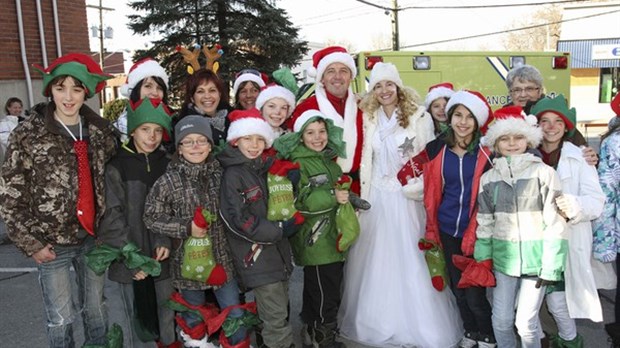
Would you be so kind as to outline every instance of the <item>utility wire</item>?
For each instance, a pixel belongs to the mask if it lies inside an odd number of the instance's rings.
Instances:
[[[567,3],[578,2],[583,2],[586,0],[573,0],[557,1],[553,1],[530,3],[505,4],[487,5],[456,6],[409,6],[397,8],[396,9],[384,6],[378,5],[368,1],[364,0],[355,0],[366,5],[381,9],[387,11],[402,11],[412,9],[464,9],[487,8],[519,7],[528,6],[547,5]]]
[[[584,19],[596,17],[604,15],[616,13],[620,12],[620,10],[611,11],[574,18],[552,22],[541,24],[518,28],[488,33],[468,36],[455,38],[436,41],[416,44],[411,45],[401,46],[401,48],[409,48],[427,45],[431,45],[436,44],[462,40],[496,35],[518,31],[525,30],[557,24],[579,20]]]

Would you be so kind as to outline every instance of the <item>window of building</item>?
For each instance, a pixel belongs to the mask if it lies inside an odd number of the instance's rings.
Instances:
[[[615,67],[611,68],[601,68],[600,78],[599,93],[599,103],[609,103],[616,94],[618,93],[620,85],[620,68]]]

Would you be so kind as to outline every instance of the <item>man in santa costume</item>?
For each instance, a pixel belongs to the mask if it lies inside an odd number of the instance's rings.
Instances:
[[[350,86],[351,80],[356,77],[357,71],[353,58],[342,46],[330,46],[313,53],[313,66],[308,71],[309,75],[316,78],[315,94],[299,104],[294,111],[291,118],[293,123],[301,114],[308,110],[317,109],[329,117],[339,117],[343,119],[343,139],[346,143],[346,158],[339,157],[337,161],[344,173],[348,174],[353,178],[352,191],[358,194],[360,190],[359,173],[362,145],[362,112],[357,105],[357,99]]]

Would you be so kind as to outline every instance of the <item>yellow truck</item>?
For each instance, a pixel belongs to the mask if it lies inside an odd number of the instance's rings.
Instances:
[[[544,79],[545,93],[552,97],[561,93],[570,99],[570,61],[568,52],[496,52],[492,51],[484,52],[437,52],[399,51],[393,52],[379,51],[358,53],[354,58],[358,69],[358,75],[352,83],[353,92],[362,93],[366,91],[371,68],[378,62],[388,62],[396,65],[404,84],[415,89],[424,98],[430,86],[444,82],[451,82],[457,89],[467,89],[479,91],[486,96],[491,108],[496,109],[510,102],[510,98],[505,84],[506,76],[509,70],[519,65],[526,64],[535,66],[541,73]]]

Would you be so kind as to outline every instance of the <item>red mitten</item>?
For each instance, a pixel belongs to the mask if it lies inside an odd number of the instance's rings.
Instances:
[[[224,269],[222,265],[218,264],[216,264],[214,268],[212,270],[206,282],[208,285],[219,286],[224,284],[227,280],[227,276]]]
[[[200,206],[198,206],[195,210],[193,221],[198,227],[206,229],[209,228],[210,224],[215,221],[216,217],[214,214],[212,214],[207,210]]]
[[[274,175],[282,176],[286,176],[290,170],[296,169],[300,169],[300,164],[297,162],[293,162],[286,160],[276,159],[270,167],[268,172]]]
[[[408,184],[409,180],[414,178],[419,177],[423,174],[423,164],[429,161],[429,158],[426,150],[422,150],[420,153],[410,159],[401,169],[397,174],[397,178],[404,187]]]
[[[472,258],[470,258],[460,255],[453,255],[452,259],[455,266],[462,271],[461,278],[457,286],[458,288],[479,287],[494,287],[496,283],[492,270],[492,260],[490,259],[477,262]]]

